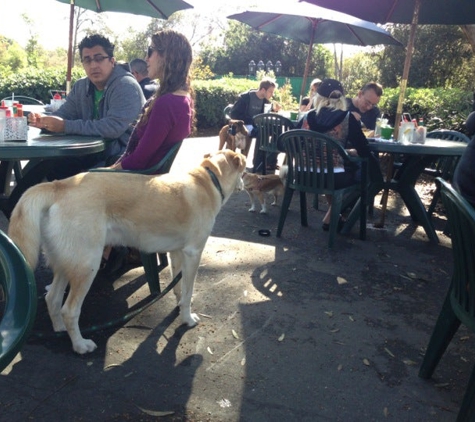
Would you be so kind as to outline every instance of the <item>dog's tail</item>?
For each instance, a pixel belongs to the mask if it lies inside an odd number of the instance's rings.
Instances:
[[[281,180],[285,187],[286,184],[286,182],[288,171],[288,166],[286,165],[282,165],[280,168],[279,172],[279,176]]]
[[[52,183],[42,183],[27,190],[22,196],[13,211],[9,224],[8,235],[21,251],[25,257],[30,267],[34,270],[37,264],[41,246],[41,221],[45,212],[50,208],[54,201],[55,195],[52,187]]]

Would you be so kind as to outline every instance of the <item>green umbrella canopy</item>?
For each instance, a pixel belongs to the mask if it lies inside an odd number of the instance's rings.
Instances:
[[[74,6],[98,12],[119,12],[147,16],[155,18],[166,19],[175,12],[184,9],[193,8],[193,6],[182,0],[56,0],[63,3],[70,4],[70,16],[69,39],[68,55],[67,74],[67,93],[70,89],[71,79],[72,57],[73,24],[74,22]]]
[[[306,0],[304,1],[310,3],[355,16],[372,22],[385,23],[391,23],[412,24],[416,2],[420,2],[418,18],[418,24],[462,25],[471,24],[475,24],[475,0],[361,0]]]
[[[275,4],[272,8],[260,6],[227,17],[249,25],[254,29],[278,35],[305,43],[309,46],[302,87],[305,87],[308,74],[312,47],[313,43],[323,44],[328,43],[338,43],[364,46],[385,44],[402,45],[399,41],[392,37],[387,31],[373,23],[362,20],[349,15],[306,3],[293,1],[282,4]]]

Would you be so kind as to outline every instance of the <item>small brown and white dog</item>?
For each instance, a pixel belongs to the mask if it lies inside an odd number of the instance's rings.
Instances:
[[[261,211],[259,212],[263,214],[267,213],[266,200],[265,195],[269,194],[274,196],[274,201],[270,204],[276,207],[278,198],[283,196],[285,183],[288,167],[283,165],[280,170],[279,175],[273,174],[264,175],[253,173],[244,172],[242,178],[243,182],[243,186],[250,198],[251,206],[248,211],[251,212],[256,212],[256,203],[255,199],[257,198],[261,206]]]
[[[79,328],[79,319],[82,304],[98,271],[104,245],[121,245],[134,247],[147,253],[170,252],[172,275],[173,279],[181,270],[183,279],[173,288],[177,298],[182,321],[190,327],[196,325],[199,319],[191,310],[193,287],[202,253],[219,212],[234,191],[242,186],[241,176],[246,164],[245,157],[241,154],[226,150],[213,154],[207,154],[199,166],[185,173],[150,176],[111,171],[82,173],[67,179],[38,184],[25,192],[15,207],[10,220],[8,235],[23,253],[31,268],[36,268],[41,247],[54,274],[52,285],[45,298],[54,331],[67,331],[71,339],[74,351],[81,354],[93,351],[97,346],[92,340],[83,338]],[[70,288],[63,305],[64,293],[68,283]]]
[[[228,124],[222,127],[219,133],[219,150],[222,150],[224,148],[234,151],[238,148],[244,156],[248,155],[252,140],[250,136],[249,132],[247,128],[242,120],[230,120]]]

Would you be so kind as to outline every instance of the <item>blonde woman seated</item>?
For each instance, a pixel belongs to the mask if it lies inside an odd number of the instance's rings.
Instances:
[[[350,155],[354,156],[369,157],[370,153],[368,146],[368,142],[361,129],[360,123],[352,113],[348,112],[342,84],[338,81],[334,79],[325,79],[321,83],[317,91],[314,104],[316,107],[308,112],[302,124],[303,128],[326,134],[336,139],[346,150]],[[336,188],[342,188],[350,185],[360,180],[359,166],[345,167],[342,161],[340,171],[335,175],[335,180]],[[327,194],[326,198],[329,206],[328,210],[323,219],[322,224],[323,230],[328,231],[329,227],[331,211],[332,197]],[[338,225],[339,231],[343,227],[344,221],[340,215],[340,220]]]
[[[316,78],[311,81],[310,86],[310,90],[308,96],[308,102],[305,107],[305,109],[300,111],[308,111],[314,108],[314,106],[318,88],[322,82],[323,81],[318,78]]]

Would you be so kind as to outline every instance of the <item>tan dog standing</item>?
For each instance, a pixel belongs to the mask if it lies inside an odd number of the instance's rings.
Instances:
[[[230,120],[228,125],[223,126],[219,133],[219,150],[226,148],[234,151],[239,148],[241,152],[246,158],[248,155],[252,140],[249,133],[247,128],[242,120]]]
[[[174,289],[183,323],[193,327],[198,321],[198,316],[191,312],[191,301],[194,283],[202,253],[220,209],[237,187],[242,187],[241,176],[246,164],[245,157],[241,154],[226,150],[205,157],[200,166],[184,174],[169,174],[154,176],[116,172],[96,172],[84,173],[62,180],[39,184],[25,192],[12,213],[8,234],[24,254],[30,266],[34,269],[37,264],[41,246],[54,273],[54,278],[46,299],[49,314],[55,331],[68,331],[75,352],[82,354],[93,351],[97,346],[93,341],[82,337],[78,323],[82,304],[98,271],[104,245],[122,245],[136,248],[147,253],[170,252],[173,278],[182,270],[182,280]],[[63,298],[68,282],[70,287],[68,295],[62,306]]]
[[[287,173],[288,166],[282,166],[279,175],[274,174],[264,175],[244,172],[242,178],[243,182],[243,186],[250,198],[251,206],[248,211],[251,212],[256,212],[256,207],[255,200],[257,198],[261,206],[261,214],[267,213],[266,199],[265,196],[266,194],[274,196],[274,201],[270,204],[273,206],[277,205],[278,198],[283,196],[284,192],[284,184]]]

